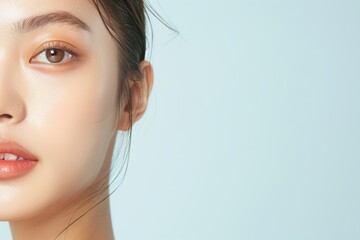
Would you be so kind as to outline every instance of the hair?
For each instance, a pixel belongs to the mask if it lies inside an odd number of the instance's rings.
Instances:
[[[162,17],[148,4],[142,0],[89,0],[96,8],[102,20],[108,31],[116,42],[118,46],[118,80],[119,82],[116,96],[118,105],[116,108],[116,120],[119,116],[119,110],[121,105],[128,113],[129,130],[127,132],[128,141],[125,156],[125,160],[115,178],[119,176],[126,164],[125,174],[127,170],[131,141],[133,119],[132,112],[132,98],[130,88],[130,81],[140,81],[143,76],[139,66],[140,62],[145,59],[147,43],[146,32],[146,23],[145,19],[148,19],[151,27],[151,24],[148,13],[149,12],[168,28],[177,33],[176,29],[164,21]],[[68,226],[61,231],[56,237],[56,239],[73,224],[79,220],[90,211],[108,198],[119,186],[116,186],[115,190],[99,201],[93,206],[73,221],[70,220]],[[105,191],[109,189],[110,185],[115,181],[113,180],[109,185],[107,182],[103,188],[95,192],[80,206],[76,209],[73,215],[74,216],[75,212]],[[106,180],[110,175],[110,171],[106,177],[101,180]]]

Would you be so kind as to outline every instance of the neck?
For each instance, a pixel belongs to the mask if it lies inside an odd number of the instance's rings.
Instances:
[[[79,205],[63,212],[54,216],[49,216],[49,213],[45,216],[38,216],[34,218],[23,221],[10,222],[10,226],[13,238],[13,240],[81,240],[96,239],[109,240],[113,240],[114,238],[111,219],[109,197],[100,203],[99,202],[104,199],[105,193],[100,197],[92,198],[91,204],[87,204],[83,206]],[[75,220],[79,218],[76,222]]]

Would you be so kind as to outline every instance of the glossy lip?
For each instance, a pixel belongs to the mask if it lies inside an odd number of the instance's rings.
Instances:
[[[0,142],[0,153],[10,153],[15,155],[19,157],[23,157],[26,160],[37,161],[36,157],[34,156],[27,150],[15,142],[13,141],[4,141]]]
[[[0,144],[0,153],[10,153],[23,158],[26,160],[0,160],[0,180],[12,179],[26,174],[34,168],[38,161],[34,155],[33,155],[27,150],[15,142],[11,141],[2,141]]]

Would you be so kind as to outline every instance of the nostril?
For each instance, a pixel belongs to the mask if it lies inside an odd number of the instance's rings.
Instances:
[[[13,117],[9,114],[2,114],[1,113],[0,118],[9,118],[9,119]]]

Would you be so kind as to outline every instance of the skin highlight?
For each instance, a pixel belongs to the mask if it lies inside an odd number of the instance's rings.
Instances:
[[[117,130],[128,131],[134,123],[142,117],[146,109],[153,82],[153,70],[150,62],[142,61],[138,65],[143,78],[129,83],[131,95],[131,109],[124,103],[119,103],[117,96],[119,74],[118,65],[119,59],[117,43],[109,33],[94,5],[85,0],[62,0],[60,5],[57,0],[34,0],[30,2],[26,0],[2,0],[0,4],[1,13],[0,22],[0,139],[11,139],[19,143],[36,156],[39,161],[36,167],[26,175],[16,179],[0,180],[0,206],[7,206],[0,209],[0,221],[9,221],[14,240],[44,240],[53,239],[74,219],[84,216],[56,239],[100,239],[109,240],[114,239],[108,195],[108,190],[99,191],[108,185],[111,162]],[[55,21],[35,27],[20,28],[18,23],[25,19],[61,12],[68,13],[82,21],[89,29],[85,29],[71,21]],[[66,52],[61,63],[48,62],[46,49],[64,47]],[[101,203],[92,209],[97,203],[104,199]]]

